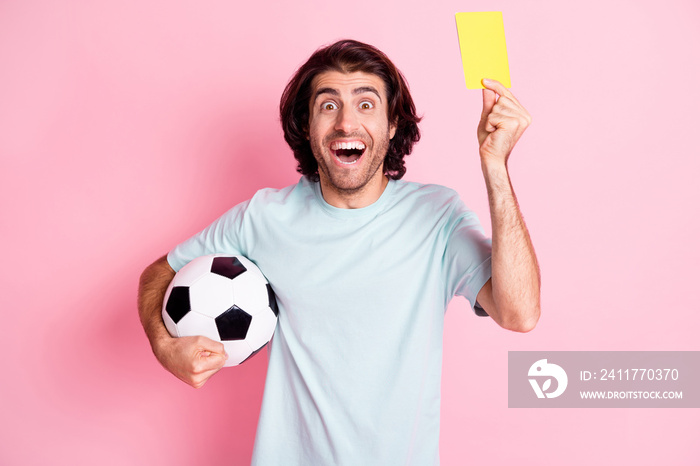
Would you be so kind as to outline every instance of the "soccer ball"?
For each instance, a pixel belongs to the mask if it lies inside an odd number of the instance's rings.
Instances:
[[[223,343],[229,358],[224,366],[234,366],[243,362],[263,348],[271,339],[277,323],[278,308],[274,294],[269,284],[257,266],[245,257],[219,254],[197,257],[182,268],[175,276],[166,291],[162,311],[163,321],[170,334],[174,337],[201,335]]]

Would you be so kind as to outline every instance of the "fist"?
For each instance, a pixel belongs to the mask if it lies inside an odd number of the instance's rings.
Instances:
[[[194,388],[201,388],[210,377],[220,370],[225,364],[227,356],[222,343],[200,336],[196,337],[165,338],[161,340],[154,351],[159,362],[169,371],[178,378]]]
[[[519,102],[512,93],[499,82],[494,80],[483,79],[483,85],[487,88],[482,91],[483,97],[483,109],[477,131],[480,155],[483,163],[499,162],[505,164],[513,148],[532,120],[528,112]]]

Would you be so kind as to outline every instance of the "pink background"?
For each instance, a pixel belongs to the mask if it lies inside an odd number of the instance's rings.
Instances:
[[[543,314],[537,329],[526,335],[505,332],[489,319],[475,318],[462,300],[455,300],[446,314],[441,451],[443,465],[484,464],[698,464],[698,409],[507,409],[507,350],[700,350],[698,290],[700,170],[697,145],[700,69],[698,62],[700,6],[693,1],[387,1],[212,2],[139,0],[93,2],[3,1],[0,5],[0,225],[3,240],[2,295],[0,465],[141,465],[246,464],[250,458],[265,373],[265,358],[260,356],[241,367],[222,371],[199,392],[186,386],[159,367],[138,323],[135,302],[138,275],[146,265],[262,186],[282,187],[297,180],[294,161],[282,138],[277,113],[279,97],[289,77],[316,47],[346,36],[369,42],[384,50],[406,74],[419,110],[424,116],[422,140],[409,160],[407,179],[454,186],[488,226],[488,208],[478,160],[475,130],[481,107],[481,93],[465,89],[453,14],[459,11],[503,11],[514,91],[535,119],[511,158],[511,175],[540,259],[543,279]]]

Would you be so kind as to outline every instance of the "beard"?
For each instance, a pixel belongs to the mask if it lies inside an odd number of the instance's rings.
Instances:
[[[388,151],[390,140],[390,134],[388,128],[386,133],[373,140],[365,133],[345,133],[337,132],[330,134],[321,140],[311,138],[310,145],[318,166],[319,176],[323,184],[344,195],[353,195],[360,192],[373,180],[377,177],[383,175],[384,160]],[[346,170],[336,165],[334,160],[335,156],[330,149],[331,140],[344,139],[357,139],[363,141],[366,147],[358,163],[357,170]]]

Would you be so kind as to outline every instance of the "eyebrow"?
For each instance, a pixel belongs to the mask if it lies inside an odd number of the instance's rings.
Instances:
[[[378,97],[380,102],[382,102],[381,97],[377,89],[372,86],[364,86],[353,89],[352,94],[357,95],[368,92],[373,93]],[[314,96],[314,102],[321,94],[329,94],[335,96],[339,96],[340,94],[338,90],[333,88],[328,87],[324,87],[317,90]]]

